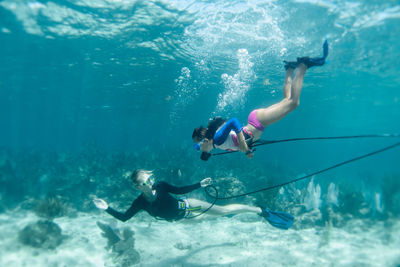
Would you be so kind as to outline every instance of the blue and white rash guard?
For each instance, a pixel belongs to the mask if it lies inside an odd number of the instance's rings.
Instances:
[[[239,150],[238,147],[238,139],[237,134],[239,134],[242,129],[242,127],[238,119],[237,118],[233,118],[229,120],[219,129],[218,129],[214,135],[213,140],[214,147],[219,149],[231,151],[235,151]]]

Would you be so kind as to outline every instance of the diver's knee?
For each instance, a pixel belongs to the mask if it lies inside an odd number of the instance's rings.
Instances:
[[[288,105],[290,110],[295,110],[299,105],[300,104],[299,99],[295,100],[296,99],[288,99]]]
[[[300,104],[300,100],[298,99],[286,98],[288,99],[284,99],[286,100],[286,104],[290,111],[295,110]]]

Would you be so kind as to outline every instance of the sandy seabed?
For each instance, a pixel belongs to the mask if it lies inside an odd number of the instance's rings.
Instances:
[[[239,215],[232,217],[211,218],[199,221],[189,220],[172,223],[154,220],[146,215],[133,218],[126,223],[118,222],[105,213],[77,213],[72,217],[61,217],[54,220],[62,229],[62,234],[66,236],[62,244],[52,251],[23,245],[18,239],[18,232],[27,225],[40,219],[34,213],[21,210],[16,210],[0,214],[0,266],[120,266],[110,250],[106,249],[107,239],[101,235],[102,231],[95,222],[110,223],[121,229],[128,227],[135,232],[135,249],[140,253],[140,262],[135,266],[400,266],[400,220],[394,220],[373,222],[356,219],[348,222],[344,228],[320,227],[304,229],[292,229],[285,231],[274,228],[257,215]]]

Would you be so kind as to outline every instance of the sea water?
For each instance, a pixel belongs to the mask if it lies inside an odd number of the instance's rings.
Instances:
[[[252,109],[268,106],[281,101],[285,73],[282,60],[295,60],[299,56],[321,56],[323,42],[327,37],[330,47],[327,65],[307,70],[298,108],[280,121],[266,128],[261,139],[268,140],[307,137],[399,133],[400,102],[398,58],[400,54],[400,3],[396,1],[316,1],[312,0],[272,1],[198,1],[70,0],[64,1],[2,0],[0,8],[0,266],[333,266],[398,266],[400,262],[400,148],[395,148],[309,177],[292,184],[216,204],[239,203],[264,206],[293,214],[296,219],[291,229],[284,231],[273,227],[255,213],[175,222],[158,221],[142,211],[124,224],[96,209],[91,200],[96,197],[104,198],[113,208],[124,212],[138,195],[128,178],[135,168],[153,169],[156,178],[177,185],[187,185],[211,176],[221,196],[248,192],[287,182],[399,142],[399,138],[367,138],[279,143],[258,147],[252,160],[239,153],[211,157],[207,162],[201,161],[191,139],[192,130],[215,116],[237,117],[244,125]],[[187,195],[212,202],[202,189]]]

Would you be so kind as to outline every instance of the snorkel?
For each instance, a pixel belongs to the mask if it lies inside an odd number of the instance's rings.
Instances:
[[[202,152],[201,157],[200,156],[201,160],[206,161],[211,157],[211,153],[206,152]]]
[[[206,161],[210,158],[211,154],[211,153],[206,152],[202,151],[201,158],[200,156],[201,160]],[[194,146],[194,150],[195,148],[198,152],[199,151],[201,150],[201,146],[204,142],[204,138],[203,140],[198,143],[197,142]]]
[[[193,147],[198,151],[200,151],[201,147],[201,146],[204,142],[204,139],[194,145]]]

